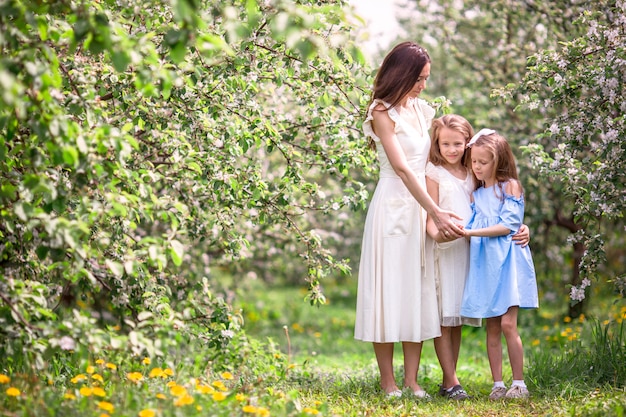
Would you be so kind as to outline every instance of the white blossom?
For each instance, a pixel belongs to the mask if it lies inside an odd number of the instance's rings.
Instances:
[[[68,336],[63,336],[59,341],[59,347],[63,350],[67,350],[67,351],[71,350],[75,350],[76,345],[75,340]]]

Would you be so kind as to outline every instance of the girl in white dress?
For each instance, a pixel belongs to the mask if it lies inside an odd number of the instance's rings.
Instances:
[[[372,342],[379,368],[381,388],[389,396],[398,396],[402,394],[395,381],[393,366],[394,342],[402,342],[404,357],[404,385],[411,393],[420,398],[428,396],[417,381],[422,342],[440,335],[437,301],[433,276],[425,275],[425,226],[427,213],[441,233],[461,237],[464,231],[453,221],[460,218],[453,213],[439,208],[426,191],[425,168],[430,145],[428,130],[435,112],[422,100],[418,99],[430,74],[430,59],[425,49],[412,42],[405,42],[396,46],[385,58],[376,76],[372,100],[362,129],[376,147],[380,167],[379,180],[368,210],[364,231],[358,279],[355,339]]]
[[[466,279],[469,269],[469,242],[465,239],[453,239],[440,233],[434,223],[430,218],[427,224],[428,236],[426,250],[427,256],[433,256],[427,265],[427,274],[434,275],[438,300],[441,335],[433,341],[443,374],[443,380],[439,394],[452,400],[462,400],[470,397],[461,386],[456,373],[456,369],[460,349],[462,325],[481,326],[481,319],[464,317],[460,313]],[[432,125],[431,138],[432,142],[426,172],[427,190],[434,201],[443,209],[452,210],[463,218],[460,224],[466,224],[472,213],[470,196],[475,187],[474,177],[466,164],[466,146],[473,134],[473,128],[463,116],[449,114],[434,120]],[[529,240],[528,226],[523,225],[513,239],[519,244],[526,246]]]

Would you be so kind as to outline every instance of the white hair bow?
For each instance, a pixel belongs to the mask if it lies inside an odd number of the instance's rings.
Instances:
[[[483,128],[473,136],[469,142],[466,147],[469,148],[482,136],[485,136],[490,135],[497,132],[495,130]]]

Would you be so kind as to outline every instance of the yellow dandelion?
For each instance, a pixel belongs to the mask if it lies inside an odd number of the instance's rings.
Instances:
[[[126,375],[129,380],[136,383],[140,382],[143,378],[143,376],[141,373],[137,372],[131,372]]]
[[[572,317],[567,316],[565,317],[564,317],[563,321],[566,323],[570,323],[572,319],[570,318]]]
[[[79,382],[87,379],[86,375],[82,374],[79,374],[77,375],[71,379],[71,382],[76,384],[77,383]]]
[[[143,409],[145,410],[141,410],[138,414],[138,417],[155,417],[156,414],[154,410],[150,409]]]
[[[18,397],[21,393],[22,392],[18,389],[14,387],[9,387],[6,391],[6,395],[14,397]]]
[[[212,397],[214,401],[223,401],[228,396],[223,392],[216,392],[212,394]]]
[[[10,382],[11,380],[9,376],[2,374],[0,374],[0,384],[6,384]]]
[[[145,365],[150,365],[151,363],[151,359],[149,357],[145,357],[144,359],[143,357],[142,363]]]
[[[540,343],[541,342],[537,339],[534,339],[532,342],[532,346],[538,346]]]
[[[302,411],[306,414],[315,415],[319,414],[319,411],[316,409],[308,407],[305,407]]]
[[[82,396],[87,397],[91,396],[93,392],[93,389],[89,387],[85,387],[85,386],[80,388],[79,392]]]
[[[100,387],[93,387],[92,390],[93,395],[96,396],[101,397],[105,397],[106,395],[106,394],[105,390]]]
[[[98,365],[102,365],[106,362],[102,359],[99,359],[94,362]]]
[[[112,417],[108,414],[106,413],[102,413],[98,416],[101,417]]]
[[[166,376],[161,368],[154,368],[150,371],[149,376],[150,378],[154,378]]]
[[[76,398],[76,397],[73,393],[69,392],[66,392],[63,398],[66,399],[71,400],[75,400]]]
[[[281,354],[277,353],[275,353],[274,356],[274,358],[278,359],[281,358]]]
[[[166,399],[166,398],[165,394],[161,393],[157,393],[156,396],[156,398],[161,399]]]
[[[122,328],[121,327],[120,325],[116,325],[112,327],[112,330],[117,331],[118,331]]]
[[[97,405],[98,407],[103,410],[112,413],[114,410],[114,406],[112,403],[105,401],[101,401],[97,403]]]
[[[174,381],[170,381],[165,385],[170,388],[177,385],[178,384]]]
[[[175,386],[170,387],[170,393],[175,396],[177,397],[181,397],[187,395],[188,395],[186,388],[182,386],[178,385],[173,385]]]
[[[321,405],[322,403],[322,401],[317,400],[316,399],[313,403],[317,406]]]
[[[262,417],[266,417],[270,416],[270,414],[269,410],[263,407],[259,407],[257,410],[257,414]]]
[[[106,363],[105,367],[112,370],[116,370],[117,368],[117,366],[115,364],[111,363]]]
[[[174,403],[174,405],[178,407],[186,405],[189,405],[194,403],[194,399],[192,396],[188,395],[184,395],[184,396],[178,398]]]
[[[296,364],[289,364],[288,367],[288,369],[292,369],[296,367]]]
[[[95,372],[95,368],[93,366],[89,365],[86,369],[86,373],[91,374],[93,374]]]
[[[314,334],[313,334],[315,338],[319,338],[323,335],[322,334],[321,332],[314,332]]]
[[[103,377],[101,375],[97,374],[94,374],[90,377],[93,377],[91,378],[102,383],[104,383]]]
[[[203,410],[202,406],[198,405],[197,404],[196,409],[197,411],[201,411]]]
[[[585,321],[585,316],[584,314],[580,314],[579,318],[578,319],[580,323],[581,321],[581,323]]]
[[[197,391],[202,394],[211,394],[215,392],[215,390],[213,387],[201,384],[202,385],[197,385],[196,388]]]
[[[233,379],[233,375],[229,372],[223,372],[221,375],[222,378],[226,380],[231,380]]]
[[[241,402],[245,400],[246,398],[245,394],[239,393],[235,395],[236,400],[239,402]]]
[[[244,413],[248,413],[255,414],[257,411],[257,407],[251,405],[247,405],[243,407],[242,410]]]
[[[163,373],[168,376],[172,376],[174,375],[174,371],[170,368],[167,368],[163,370]]]
[[[222,381],[217,381],[217,380],[212,383],[212,386],[221,390],[224,391],[227,389]]]

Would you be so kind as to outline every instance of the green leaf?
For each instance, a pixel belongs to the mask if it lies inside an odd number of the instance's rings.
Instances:
[[[173,262],[176,266],[180,266],[182,264],[183,260],[184,252],[185,252],[183,244],[177,240],[171,240],[170,243],[171,247],[170,254],[170,258],[171,256]]]
[[[115,68],[118,72],[124,72],[128,66],[130,64],[131,60],[128,54],[124,51],[117,50],[113,52],[111,57],[113,64]]]

